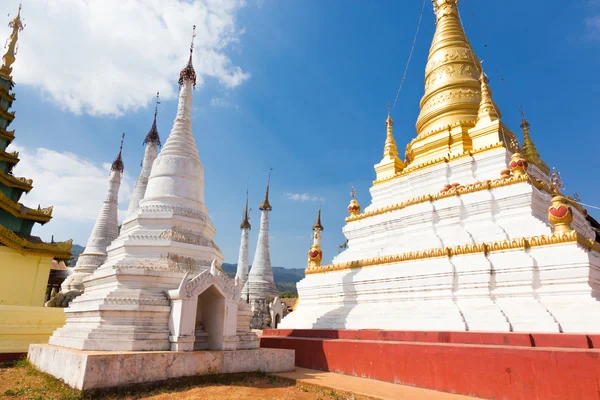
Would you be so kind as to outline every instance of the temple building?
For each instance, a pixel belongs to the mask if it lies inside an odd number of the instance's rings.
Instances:
[[[493,99],[489,80],[466,35],[460,19],[457,0],[433,0],[436,26],[425,71],[424,91],[416,124],[416,135],[408,144],[402,161],[394,138],[392,116],[387,116],[383,158],[375,167],[375,180],[370,190],[371,204],[362,210],[356,199],[352,198],[343,232],[347,239],[347,248],[326,265],[311,259],[306,270],[306,277],[297,284],[300,299],[296,310],[283,320],[280,327],[292,329],[377,329],[417,331],[574,332],[600,332],[600,288],[597,277],[600,266],[600,245],[597,241],[597,224],[575,199],[565,196],[549,175],[549,169],[538,153],[532,139],[530,127],[524,116],[521,124],[524,140],[521,146],[513,132],[503,121],[500,109]]]
[[[250,303],[253,315],[250,326],[254,329],[262,329],[268,327],[275,327],[283,317],[285,308],[280,301],[275,283],[271,264],[269,242],[269,212],[273,210],[269,202],[270,174],[267,186],[264,199],[259,208],[261,212],[260,227],[257,244],[252,266],[248,275],[243,291],[243,297]]]
[[[122,178],[124,171],[124,164],[122,160],[123,134],[118,155],[111,165],[109,176],[109,182],[106,196],[96,220],[95,224],[89,237],[85,249],[78,259],[72,274],[62,283],[62,292],[65,294],[69,291],[75,290],[80,292],[84,290],[83,279],[92,274],[99,266],[103,264],[107,256],[107,248],[118,235],[119,226],[118,223],[118,195]]]
[[[32,208],[24,206],[20,201],[23,194],[32,191],[34,181],[26,178],[13,176],[13,169],[19,161],[19,153],[7,151],[7,147],[15,138],[15,131],[7,129],[15,118],[15,112],[10,110],[15,99],[13,91],[14,83],[12,76],[13,65],[16,60],[17,37],[24,27],[21,17],[21,6],[17,14],[8,24],[12,30],[0,68],[0,276],[0,353],[25,353],[29,343],[37,341],[45,342],[51,331],[65,319],[61,312],[46,311],[43,307],[49,275],[54,261],[70,260],[72,241],[46,243],[31,233],[35,223],[44,224],[52,219],[52,207],[43,208],[39,206]]]

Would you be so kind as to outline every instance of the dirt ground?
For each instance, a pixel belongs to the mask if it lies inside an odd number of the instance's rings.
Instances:
[[[341,393],[317,387],[299,384],[289,381],[255,373],[251,374],[239,374],[226,376],[194,377],[171,380],[150,386],[146,385],[101,392],[83,393],[76,391],[65,385],[60,381],[50,376],[39,372],[25,361],[21,361],[16,363],[0,366],[0,399],[23,400],[65,400],[88,399],[151,399],[155,400],[172,399],[251,400],[367,400],[367,398],[345,393]]]

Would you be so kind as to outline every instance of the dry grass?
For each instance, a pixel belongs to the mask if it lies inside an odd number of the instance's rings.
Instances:
[[[128,399],[195,399],[202,398],[214,400],[336,400],[360,400],[366,398],[335,392],[327,389],[299,384],[258,373],[180,378],[153,384],[139,385],[106,391],[82,392],[72,389],[61,381],[38,371],[25,360],[0,367],[0,399],[21,400],[39,400]]]

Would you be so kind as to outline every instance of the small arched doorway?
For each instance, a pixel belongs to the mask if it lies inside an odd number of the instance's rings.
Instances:
[[[194,350],[221,350],[223,347],[223,332],[225,320],[225,297],[213,284],[199,295],[197,300],[196,321]]]

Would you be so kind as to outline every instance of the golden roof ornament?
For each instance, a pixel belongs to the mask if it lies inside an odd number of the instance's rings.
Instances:
[[[393,128],[394,122],[391,117],[390,110],[390,104],[388,101],[388,115],[386,121],[387,133],[386,140],[384,146],[384,151],[383,158],[393,159],[398,158],[398,152],[397,148],[396,143],[393,136]]]
[[[159,92],[157,92],[156,97],[155,111],[154,116],[154,120],[151,128],[144,140],[143,144],[145,145],[151,143],[153,143],[157,145],[157,147],[161,147],[161,143],[156,124],[158,109],[158,105],[161,104],[159,100]]]
[[[5,49],[7,49],[3,57],[3,63],[1,68],[0,66],[0,74],[8,78],[12,72],[12,65],[16,59],[16,55],[18,51],[18,34],[23,30],[25,26],[22,22],[20,12],[21,14],[22,4],[19,4],[18,12],[16,17],[11,20],[8,25],[12,30],[11,34],[7,41],[5,45]]]
[[[515,177],[519,177],[527,174],[528,163],[526,159],[519,153],[515,153],[511,156],[511,160],[509,164],[509,168],[512,173]]]
[[[249,230],[251,229],[251,225],[249,221],[250,217],[249,216],[248,194],[248,189],[246,195],[246,200],[244,214],[243,220],[241,224],[240,225],[240,229],[245,229]]]
[[[270,180],[271,172],[273,168],[270,168],[269,172],[268,183],[266,189],[265,197],[263,201],[259,206],[259,210],[264,210],[271,211],[272,209],[271,205],[270,205],[268,197],[269,195]]]
[[[191,81],[195,89],[196,83],[196,74],[193,66],[192,59],[194,44],[194,39],[196,36],[195,32],[196,28],[196,25],[193,25],[193,32],[192,39],[190,47],[190,53],[188,62],[185,67],[181,70],[180,75],[179,82],[180,88],[186,80]]]
[[[525,158],[532,164],[536,165],[544,174],[548,174],[550,171],[549,167],[544,163],[538,153],[534,143],[531,138],[529,130],[530,126],[529,122],[526,120],[525,115],[523,111],[521,111],[522,115],[522,120],[520,126],[523,131],[523,140],[522,151]]]
[[[349,205],[347,209],[350,214],[350,216],[355,216],[360,214],[361,208],[358,202],[355,198],[356,194],[356,190],[353,186],[350,193],[352,199],[351,200]]]
[[[548,210],[548,219],[550,223],[554,226],[554,233],[558,234],[570,232],[573,230],[570,225],[573,220],[573,212],[571,207],[563,196],[558,195],[553,197],[551,201],[552,203]]]
[[[124,164],[122,160],[122,153],[123,143],[125,135],[123,132],[122,136],[119,153],[117,157],[113,162],[111,166],[111,171],[118,171],[121,173],[125,172],[124,171]]]
[[[497,108],[492,99],[492,94],[491,89],[489,86],[489,79],[482,69],[479,80],[481,87],[480,86],[481,94],[481,99],[477,117],[477,123],[483,120],[488,122],[500,119],[500,115],[497,111]]]

